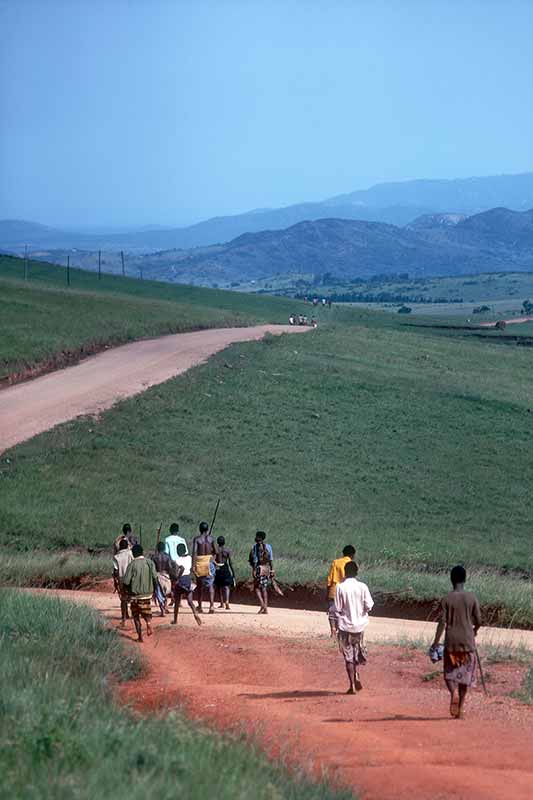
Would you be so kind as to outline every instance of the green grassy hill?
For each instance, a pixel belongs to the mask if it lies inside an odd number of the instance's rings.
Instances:
[[[260,322],[286,322],[295,305],[295,301],[268,297],[255,297],[241,294],[104,275],[100,281],[95,273],[75,269],[70,270],[71,286],[66,287],[66,269],[48,263],[29,261],[28,280],[24,281],[24,260],[0,255],[0,380],[29,367],[62,365],[70,354],[74,357],[97,350],[104,346],[163,334],[203,328],[251,325]]]
[[[223,498],[217,526],[235,552],[240,577],[246,577],[246,555],[256,528],[265,528],[273,545],[279,578],[291,583],[323,582],[329,560],[350,540],[356,547],[373,590],[409,599],[435,597],[447,587],[446,569],[453,563],[464,562],[478,574],[473,584],[486,605],[504,608],[499,619],[533,625],[533,560],[531,548],[533,415],[529,411],[533,389],[530,348],[501,346],[490,336],[478,339],[463,331],[402,326],[394,316],[335,310],[324,325],[304,336],[237,345],[186,374],[120,404],[104,414],[99,422],[78,419],[12,450],[1,462],[0,543],[19,560],[3,563],[4,577],[20,569],[27,550],[46,549],[61,551],[106,545],[124,521],[143,526],[146,543],[153,541],[158,523],[178,520],[186,536],[192,536],[200,519],[208,518],[218,494]]]

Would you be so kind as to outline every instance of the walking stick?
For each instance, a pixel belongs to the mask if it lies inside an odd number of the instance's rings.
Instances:
[[[480,673],[481,681],[484,692],[487,697],[488,695],[488,691],[486,685],[482,666],[479,654],[477,647],[475,649],[476,657]]]
[[[220,497],[219,497],[216,505],[213,517],[209,531],[209,535],[211,535],[213,530],[218,510],[220,503]]]
[[[163,523],[161,522],[159,527],[157,531],[156,550],[158,545],[160,541],[160,537]]]

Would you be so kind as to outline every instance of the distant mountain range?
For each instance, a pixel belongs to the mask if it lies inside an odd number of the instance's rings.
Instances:
[[[195,247],[230,242],[243,234],[285,229],[301,222],[310,222],[322,219],[353,220],[365,222],[381,222],[403,226],[422,216],[452,213],[468,217],[498,206],[517,211],[524,211],[533,207],[533,172],[516,175],[506,175],[449,180],[420,180],[378,184],[368,189],[337,196],[320,202],[304,203],[276,209],[261,209],[238,215],[216,217],[187,227],[177,228],[154,228],[128,232],[92,234],[82,232],[63,231],[29,222],[9,220],[0,221],[0,249],[21,253],[26,245],[33,249],[69,249],[118,251],[122,250],[138,254],[163,250]]]
[[[410,277],[442,276],[497,271],[533,271],[533,210],[518,212],[503,208],[496,208],[468,217],[458,214],[436,214],[423,216],[404,227],[376,222],[330,219],[301,222],[286,229],[244,234],[225,244],[182,250],[170,250],[144,255],[129,255],[126,260],[128,273],[161,280],[202,285],[226,286],[286,274],[305,273],[344,279],[367,279],[375,276],[408,273]],[[76,251],[70,263],[93,270],[98,260],[94,252]],[[102,269],[117,272],[121,269],[119,253],[106,253]],[[51,251],[39,252],[38,258],[64,263],[70,251]]]

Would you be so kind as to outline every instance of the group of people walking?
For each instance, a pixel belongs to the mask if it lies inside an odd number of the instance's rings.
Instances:
[[[433,642],[429,650],[429,656],[434,663],[443,660],[444,681],[450,694],[450,713],[453,718],[460,719],[464,717],[464,707],[468,689],[476,685],[477,671],[481,666],[476,646],[476,636],[481,624],[481,615],[479,603],[475,595],[465,590],[467,574],[463,565],[456,565],[450,572],[452,589],[441,601],[439,618]],[[351,544],[343,548],[343,555],[331,563],[327,584],[328,616],[331,636],[338,640],[340,650],[343,655],[349,680],[348,695],[362,690],[359,668],[367,663],[367,651],[364,640],[364,634],[374,602],[367,585],[358,579],[358,566],[355,560],[356,550]],[[440,644],[444,634],[444,646]]]
[[[231,553],[222,535],[215,540],[207,523],[201,521],[198,534],[193,538],[190,554],[187,541],[179,534],[179,523],[170,524],[169,533],[162,542],[159,533],[155,551],[148,558],[129,524],[124,525],[121,534],[114,540],[113,574],[115,589],[119,595],[121,607],[121,628],[126,627],[129,606],[139,641],[143,641],[142,621],[145,621],[147,636],[152,635],[152,603],[158,605],[161,617],[169,613],[173,605],[173,624],[177,624],[182,599],[187,602],[198,625],[202,624],[203,603],[207,596],[209,604],[208,613],[215,614],[216,592],[219,598],[219,609],[230,610],[230,594],[236,583]],[[249,557],[254,588],[260,605],[258,614],[268,614],[268,589],[275,584],[272,546],[266,542],[266,533],[258,530]],[[193,596],[197,591],[196,604]]]
[[[198,625],[202,624],[203,603],[207,595],[209,606],[208,613],[215,614],[215,597],[218,590],[219,610],[230,610],[230,593],[236,584],[232,556],[222,535],[215,540],[207,523],[202,522],[189,550],[186,540],[180,535],[178,523],[172,524],[164,541],[158,540],[155,552],[148,558],[127,523],[114,543],[113,575],[121,606],[121,627],[125,627],[129,605],[139,642],[143,641],[142,620],[148,636],[152,634],[152,601],[159,606],[161,617],[170,612],[169,606],[173,606],[173,624],[177,624],[181,602],[185,599]],[[450,694],[450,715],[455,718],[462,718],[468,688],[476,685],[477,668],[480,664],[475,639],[481,624],[480,606],[475,595],[465,590],[466,569],[458,564],[450,572],[452,590],[442,599],[436,633],[428,654],[434,663],[443,659],[444,679]],[[332,561],[327,580],[327,612],[331,636],[337,640],[349,680],[348,695],[363,690],[360,668],[368,662],[365,634],[374,602],[368,586],[360,580],[355,546],[345,545],[342,556]],[[281,593],[275,580],[272,549],[263,531],[257,531],[248,560],[252,573],[253,585],[259,604],[259,614],[268,614],[268,590],[272,586]],[[439,644],[444,634],[444,645]]]

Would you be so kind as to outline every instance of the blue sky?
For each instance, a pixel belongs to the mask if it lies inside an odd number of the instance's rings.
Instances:
[[[22,218],[58,225],[176,225],[211,216],[328,197],[383,181],[425,177],[460,177],[533,170],[531,85],[533,69],[530,53],[533,30],[533,3],[516,0],[388,0],[282,0],[64,0],[0,0],[0,97],[3,121],[0,130],[0,218]]]

